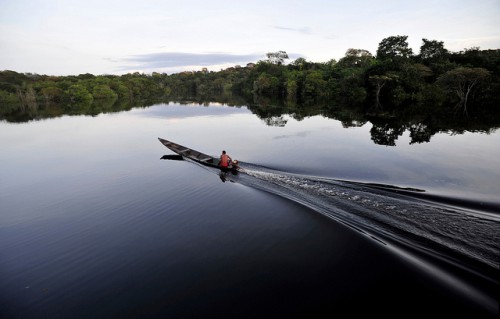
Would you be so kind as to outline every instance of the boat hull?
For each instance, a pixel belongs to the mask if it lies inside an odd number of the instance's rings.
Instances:
[[[220,159],[200,152],[184,146],[164,139],[162,138],[158,138],[161,143],[169,149],[177,154],[182,156],[183,158],[187,158],[203,165],[218,168],[225,172],[238,172],[239,167],[233,165],[229,167],[222,167],[218,164],[220,164]]]

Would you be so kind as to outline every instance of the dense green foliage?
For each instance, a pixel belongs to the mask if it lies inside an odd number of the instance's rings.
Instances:
[[[27,118],[46,117],[52,114],[96,114],[130,108],[139,105],[149,105],[158,101],[180,100],[229,102],[239,98],[242,105],[264,104],[301,106],[326,104],[361,109],[368,113],[389,116],[394,116],[400,109],[410,109],[414,112],[426,113],[431,109],[444,113],[475,117],[483,117],[492,112],[498,113],[500,106],[500,50],[481,50],[474,48],[452,53],[444,48],[443,42],[424,39],[419,54],[415,55],[408,46],[407,36],[393,36],[381,40],[375,56],[363,49],[349,49],[339,61],[331,60],[325,63],[315,63],[299,58],[287,64],[288,56],[284,51],[267,53],[267,59],[241,67],[237,66],[216,72],[207,71],[185,72],[168,75],[164,73],[112,75],[81,74],[77,76],[53,76],[33,74],[22,74],[12,71],[0,71],[0,119],[18,117],[21,112]]]

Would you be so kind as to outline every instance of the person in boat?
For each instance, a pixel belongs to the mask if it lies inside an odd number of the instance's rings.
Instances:
[[[227,154],[225,150],[223,150],[221,155],[220,158],[219,166],[224,169],[230,168],[232,161],[231,157]]]

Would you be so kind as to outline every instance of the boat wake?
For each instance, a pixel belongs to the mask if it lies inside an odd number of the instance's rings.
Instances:
[[[192,162],[219,175],[223,182],[230,181],[274,194],[301,204],[376,241],[446,281],[452,282],[455,287],[470,295],[475,295],[490,308],[498,309],[497,295],[499,286],[500,232],[500,215],[495,205],[474,204],[469,202],[462,205],[460,201],[432,196],[419,189],[339,180],[328,178],[289,173],[248,163],[240,163],[240,170],[238,174],[222,173],[217,169]],[[467,284],[457,278],[466,278]]]
[[[292,174],[252,165],[244,164],[244,174],[238,178],[238,182],[276,194],[302,204],[330,218],[383,242],[398,243],[411,248],[470,269],[478,268],[494,281],[498,280],[499,263],[500,215],[486,211],[474,210],[420,198],[423,191],[418,189],[402,188],[352,182],[319,177]]]
[[[482,205],[476,205],[475,209],[470,209],[471,204],[461,206],[454,200],[443,198],[439,199],[423,194],[424,190],[386,185],[363,183],[289,173],[247,163],[240,163],[242,175],[225,174],[224,179],[269,192],[299,203],[319,213],[382,242],[398,243],[466,267],[473,268],[477,267],[493,276],[497,281],[500,268],[500,214],[493,212],[495,208],[487,206],[481,210]],[[220,170],[214,170],[218,175]]]

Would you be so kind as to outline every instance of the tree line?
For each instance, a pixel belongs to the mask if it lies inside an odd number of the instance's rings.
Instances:
[[[75,76],[56,76],[21,73],[8,70],[0,71],[0,119],[11,113],[57,107],[63,112],[76,114],[111,111],[139,105],[150,105],[159,101],[180,100],[219,101],[239,96],[246,105],[263,101],[279,101],[272,103],[301,104],[325,103],[362,108],[370,112],[381,113],[409,107],[416,109],[436,108],[443,111],[467,116],[471,114],[486,114],[499,111],[500,81],[500,50],[481,50],[475,47],[456,52],[449,52],[441,41],[423,39],[419,54],[415,54],[407,43],[407,35],[386,37],[380,42],[375,55],[364,49],[348,49],[341,59],[318,63],[301,58],[288,62],[289,58],[285,51],[269,52],[266,59],[242,67],[236,66],[215,72],[206,70],[170,74],[154,72],[150,75],[136,72],[122,75],[102,75],[82,74]]]

